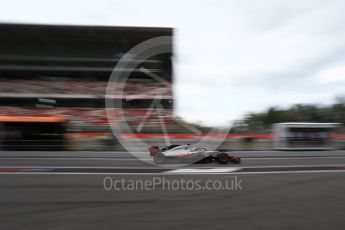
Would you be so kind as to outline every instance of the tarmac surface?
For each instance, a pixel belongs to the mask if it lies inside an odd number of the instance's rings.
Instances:
[[[0,218],[0,229],[176,229],[326,229],[344,229],[345,219],[345,151],[306,152],[249,152],[244,156],[237,152],[233,154],[242,156],[242,163],[238,165],[231,164],[221,165],[214,163],[179,166],[175,164],[170,164],[164,167],[157,167],[151,164],[149,158],[141,161],[124,153],[117,154],[106,152],[50,152],[45,155],[41,152],[0,152]]]

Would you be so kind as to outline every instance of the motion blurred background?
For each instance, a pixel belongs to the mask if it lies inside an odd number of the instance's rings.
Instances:
[[[149,10],[143,21],[135,23],[128,19],[139,7],[135,7],[115,23],[110,19],[96,25],[87,25],[92,17],[81,24],[79,18],[65,25],[65,19],[59,18],[60,23],[53,23],[49,20],[32,20],[32,14],[27,13],[28,22],[15,16],[0,25],[0,149],[12,150],[124,150],[109,126],[110,122],[114,126],[124,118],[114,116],[109,122],[105,110],[122,111],[131,131],[119,130],[118,135],[133,141],[140,139],[151,145],[166,145],[164,131],[171,142],[178,144],[195,142],[206,136],[210,140],[221,139],[216,135],[207,135],[212,127],[226,135],[221,147],[239,150],[260,150],[276,148],[274,142],[285,141],[300,148],[311,147],[343,148],[345,137],[343,126],[345,122],[345,100],[343,88],[344,73],[341,68],[343,56],[339,54],[344,47],[341,37],[343,30],[338,26],[340,13],[332,10],[343,5],[336,1],[329,3],[318,1],[314,3],[303,3],[304,9],[294,16],[296,2],[284,8],[287,12],[281,20],[280,29],[274,25],[268,25],[262,12],[268,11],[270,20],[278,16],[271,13],[277,11],[265,7],[281,7],[274,4],[229,4],[222,2],[219,6],[229,6],[229,12],[235,9],[253,11],[261,20],[255,21],[238,20],[237,26],[232,22],[229,26],[219,23],[223,17],[228,20],[228,12],[208,10],[207,24],[200,25],[202,15],[185,22],[186,26],[193,24],[197,33],[184,40],[180,38],[188,26],[182,27],[180,21],[168,24],[173,15],[162,17],[163,23],[156,19],[164,10],[155,16]],[[126,56],[129,50],[142,42],[160,36],[172,36],[171,53],[154,56],[146,60],[130,60],[141,64],[137,70],[113,70],[118,61]],[[127,82],[109,82],[110,86],[116,89],[106,96],[106,88],[112,71],[131,71]],[[252,42],[243,40],[243,50],[232,49],[239,59],[230,56],[231,42],[239,42],[228,36],[233,32],[233,37],[239,38],[249,31],[257,32],[248,34]],[[274,45],[266,47],[273,59],[279,59],[280,63],[273,61],[269,64],[260,60],[271,60],[256,47],[261,45],[258,41],[273,41]],[[281,42],[282,47],[292,47],[294,55],[289,60],[272,52]],[[313,21],[321,22],[328,17],[326,22],[318,24],[320,36],[316,36],[315,27],[301,28],[293,24],[297,18],[306,25]],[[105,100],[122,100],[122,108],[105,108]],[[163,84],[138,69],[142,67],[162,78],[170,84]],[[324,52],[324,57],[317,60],[309,60],[303,53]],[[162,108],[151,113],[149,108],[154,98],[159,98]],[[187,43],[193,48],[191,41],[196,41],[194,56],[186,54],[183,48]],[[303,35],[307,42],[309,34],[315,44],[311,46],[299,39],[294,42],[293,37]],[[315,80],[320,80],[316,87],[308,80],[308,72],[317,72]],[[291,122],[285,131],[274,129],[273,124]],[[196,11],[207,8],[211,3],[204,2],[200,5],[194,4]],[[314,65],[321,60],[329,65],[320,70]],[[210,55],[220,50],[217,40],[226,48],[218,56]],[[151,2],[142,7],[144,12],[156,2]],[[193,9],[189,5],[181,13],[185,15]],[[173,64],[177,56],[179,64],[176,72]],[[184,71],[192,76],[181,75],[181,66],[185,66]],[[120,4],[113,8],[115,12],[122,12]],[[283,71],[277,67],[286,65],[291,69]],[[202,62],[190,65],[193,57]],[[207,85],[218,90],[225,93],[214,93]],[[241,63],[241,57],[245,54],[247,63]],[[221,18],[213,17],[216,11],[220,14]],[[324,123],[324,128],[318,127],[317,123]],[[326,50],[324,43],[331,45]],[[300,61],[299,65],[290,60]],[[329,19],[330,11],[334,16]],[[200,38],[203,44],[196,42]],[[78,6],[72,3],[71,8]],[[321,36],[324,42],[318,41]],[[214,24],[218,30],[212,29]],[[270,71],[262,71],[271,67]],[[305,96],[302,92],[309,91]],[[229,55],[228,61],[224,55]],[[187,101],[187,105],[180,105]]]
[[[0,230],[107,229],[184,229],[328,229],[343,229],[345,208],[345,25],[345,0],[198,0],[178,1],[142,0],[61,0],[57,1],[35,0],[1,0],[0,8]],[[148,40],[164,36],[167,41],[163,52],[146,58],[140,57],[129,51]],[[162,147],[187,143],[199,148],[194,150],[180,146],[170,152]],[[192,165],[191,160],[200,155],[207,158]],[[125,61],[130,65],[121,69],[116,65]],[[113,80],[118,73],[129,78]]]

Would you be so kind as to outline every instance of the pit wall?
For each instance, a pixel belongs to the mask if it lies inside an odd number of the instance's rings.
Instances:
[[[114,138],[112,134],[100,133],[78,133],[80,134],[66,135],[68,142],[67,150],[71,150],[116,151],[125,151],[125,149],[119,141]],[[238,151],[253,151],[274,150],[272,142],[271,135],[266,134],[257,136],[231,135],[226,136],[222,141],[218,148],[235,150]],[[165,146],[167,145],[163,138],[158,134],[142,134],[133,136],[133,134],[129,134],[121,137],[130,142],[137,147],[139,151],[147,151],[147,146]],[[176,134],[170,135],[169,139],[171,144],[191,144],[195,143],[199,140],[200,136],[191,135],[183,136]],[[345,149],[345,136],[343,135],[337,137],[334,142],[334,147],[338,149]],[[209,143],[220,140],[216,137],[209,138]],[[198,146],[202,147],[203,143],[198,143]],[[141,141],[147,143],[142,145]]]

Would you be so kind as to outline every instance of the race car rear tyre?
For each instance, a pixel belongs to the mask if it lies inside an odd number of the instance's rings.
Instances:
[[[160,153],[156,153],[154,156],[153,161],[154,159],[154,163],[159,164],[163,164],[165,162],[165,158],[164,154]]]
[[[217,161],[221,164],[227,164],[230,160],[230,158],[227,153],[222,152],[220,153],[219,153],[217,157]]]

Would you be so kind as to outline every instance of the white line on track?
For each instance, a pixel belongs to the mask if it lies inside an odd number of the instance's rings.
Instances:
[[[212,169],[203,168],[205,169],[201,168],[181,168],[183,169],[179,169],[171,170],[163,172],[164,173],[171,174],[181,174],[179,173],[187,174],[204,173],[211,173],[209,174],[216,173],[226,173],[238,171],[241,168],[210,168]]]
[[[176,170],[210,170],[211,173],[213,169],[214,170],[218,170],[226,172],[236,169],[236,170],[240,169],[251,168],[293,168],[308,167],[306,168],[315,167],[344,167],[345,165],[343,164],[332,164],[328,165],[286,165],[280,166],[282,165],[258,166],[254,166],[232,167],[209,167],[205,166],[188,168],[179,167],[175,165],[167,165],[167,167],[148,167],[144,166],[140,167],[115,166],[111,167],[111,166],[60,166],[24,166],[12,165],[0,166],[0,170],[2,168],[13,168],[28,169],[35,168],[56,169],[56,168],[63,169],[72,169],[70,168],[87,169],[91,168],[100,169],[154,169],[160,169],[169,171],[174,170],[178,172],[180,172]]]
[[[312,157],[241,157],[242,159],[249,160],[285,160],[306,159],[340,159],[345,159],[345,156],[338,156],[340,157],[334,156],[316,156]]]
[[[1,172],[0,175],[54,175],[162,175],[170,176],[179,175],[240,175],[273,174],[294,174],[315,173],[344,173],[345,171],[345,170],[305,170],[303,171],[281,171],[259,172],[232,172],[224,173],[226,172],[220,173],[177,173],[172,174],[156,173],[93,173],[71,172]]]
[[[91,167],[85,166],[0,166],[0,169],[5,168],[10,168],[29,169],[37,168],[42,169],[69,169],[73,168],[82,169],[90,169],[88,168],[97,169],[164,169],[166,168],[148,167],[123,167],[119,166],[115,167],[99,166],[89,166]],[[166,169],[169,170],[169,168]]]
[[[339,169],[335,170],[305,170],[287,171],[275,171],[257,172],[246,172],[230,173],[228,174],[239,175],[247,175],[264,174],[290,174],[309,173],[340,173],[338,172],[344,173],[345,171],[345,169]]]
[[[309,167],[334,167],[345,166],[344,164],[324,164],[322,165],[277,165],[261,166],[245,166],[241,168],[292,168]]]
[[[0,159],[1,161],[6,160],[81,160],[81,161],[86,160],[90,160],[92,161],[97,160],[101,160],[124,161],[152,161],[152,159],[146,159],[128,158],[118,158],[114,157],[104,158],[89,157],[84,158],[72,157],[24,157],[26,158],[18,157],[7,157],[1,158],[0,156]]]
[[[0,160],[87,160],[91,161],[98,160],[125,161],[152,161],[152,159],[151,158],[147,158],[141,159],[133,157],[133,158],[111,157],[0,157]],[[305,156],[287,157],[284,156],[280,157],[240,157],[243,159],[247,161],[256,160],[290,160],[309,159],[345,159],[345,156],[313,156],[307,157],[309,156]]]

